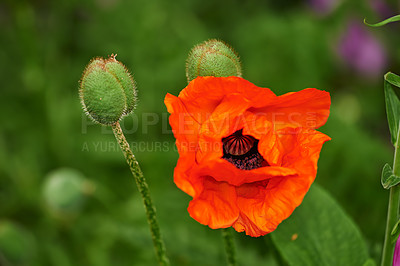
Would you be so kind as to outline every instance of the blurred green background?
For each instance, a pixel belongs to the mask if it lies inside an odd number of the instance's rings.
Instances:
[[[173,265],[224,265],[225,259],[220,232],[201,225],[190,218],[186,210],[190,198],[173,184],[173,170],[178,157],[168,123],[163,99],[167,92],[177,95],[186,85],[185,58],[194,45],[211,38],[219,38],[233,46],[242,58],[244,77],[259,86],[270,88],[277,94],[314,87],[330,91],[332,98],[331,116],[321,131],[333,138],[322,149],[316,182],[329,191],[360,228],[373,258],[379,260],[385,225],[388,193],[380,186],[380,171],[385,162],[392,162],[393,153],[386,121],[383,94],[383,73],[390,71],[400,74],[399,23],[372,30],[361,23],[364,18],[376,22],[399,12],[398,1],[341,1],[337,0],[229,1],[97,0],[23,1],[3,0],[0,4],[0,254],[0,265],[156,265],[155,258],[141,201],[131,175],[110,129],[93,124],[82,112],[78,96],[78,81],[86,64],[95,56],[107,56],[113,53],[133,72],[139,91],[139,100],[136,112],[121,123],[148,181],[158,213],[162,232]],[[235,234],[241,265],[275,265],[274,252],[269,237],[251,238],[241,234]]]

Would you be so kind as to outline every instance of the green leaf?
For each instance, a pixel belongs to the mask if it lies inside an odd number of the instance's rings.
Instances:
[[[394,244],[397,240],[400,234],[399,226],[400,224],[400,220],[398,221],[397,222],[393,228],[391,232],[391,243]]]
[[[379,27],[387,24],[393,22],[400,21],[400,15],[396,15],[396,16],[391,17],[385,20],[374,24],[370,24],[366,22],[366,19],[364,19],[364,23],[369,26],[374,27]]]
[[[394,186],[400,183],[400,177],[399,177],[394,174],[392,169],[389,164],[386,163],[383,168],[382,170],[381,181],[382,185],[385,189],[389,189]]]
[[[341,208],[328,193],[314,183],[304,199],[303,203],[295,210],[291,217],[284,221],[271,235],[273,241],[285,261],[290,265],[302,266],[345,265],[372,265],[368,263],[369,257],[366,246],[359,230],[353,222],[344,212]]]
[[[400,87],[400,76],[397,75],[391,72],[389,72],[385,74],[384,79],[388,82],[395,86]]]
[[[394,146],[397,141],[397,136],[399,127],[400,113],[400,102],[391,85],[392,84],[396,86],[400,86],[400,77],[390,72],[388,72],[385,76],[384,86],[384,90],[386,107],[387,118],[391,135],[391,139]]]
[[[399,219],[394,226],[391,232],[392,237],[393,236],[396,235],[399,231],[399,227],[400,221]]]

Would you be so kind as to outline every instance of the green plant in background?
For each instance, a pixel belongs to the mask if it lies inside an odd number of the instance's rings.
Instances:
[[[10,221],[4,220],[0,222],[0,265],[28,265],[30,261],[35,259],[34,255],[36,251],[36,245],[35,240],[32,233]]]
[[[131,75],[128,71],[125,66],[116,60],[116,55],[111,55],[108,59],[96,58],[91,61],[86,68],[81,79],[79,92],[83,108],[92,119],[99,124],[111,126],[122,151],[133,175],[140,193],[142,197],[146,212],[148,224],[149,224],[158,261],[160,265],[169,265],[169,261],[167,257],[163,240],[162,240],[158,223],[156,216],[156,211],[151,199],[149,189],[139,165],[126,140],[119,123],[122,118],[132,112],[136,103],[136,88]]]
[[[80,213],[87,195],[93,194],[93,185],[78,171],[74,169],[62,168],[63,169],[58,169],[48,174],[45,181],[43,189],[43,193],[46,204],[55,215],[66,216],[73,216]]]
[[[395,262],[394,255],[395,245],[400,233],[399,227],[400,219],[399,213],[400,209],[400,147],[400,101],[392,86],[400,87],[400,76],[390,72],[388,72],[384,77],[384,88],[386,108],[387,117],[392,143],[395,149],[393,163],[393,169],[387,162],[382,169],[381,182],[383,187],[390,190],[386,227],[384,244],[383,248],[381,266],[398,265],[400,262],[397,258]],[[380,27],[392,22],[400,21],[400,15],[397,15],[375,24],[369,24],[364,20],[365,24],[372,27]],[[397,250],[400,247],[396,247]]]
[[[399,228],[400,218],[399,212],[400,200],[400,138],[400,101],[392,86],[400,87],[400,76],[389,72],[384,77],[384,86],[387,118],[391,135],[392,143],[395,149],[393,164],[393,169],[389,164],[385,164],[382,171],[381,182],[383,187],[390,190],[386,228],[385,239],[383,248],[382,261],[381,265],[390,265],[393,260],[393,254],[396,242],[399,237],[400,232]],[[400,15],[393,18],[386,20],[382,23],[374,24],[376,26],[381,26],[391,22],[400,20]],[[393,265],[397,265],[394,262]]]
[[[400,182],[400,132],[399,128],[400,118],[400,102],[393,89],[392,85],[399,87],[400,85],[400,77],[390,72],[385,75],[384,81],[385,79],[384,85],[386,108],[388,122],[393,144],[395,148],[394,156],[393,167],[386,163],[383,168],[382,172],[381,181],[383,187],[390,190],[388,209],[386,229],[382,258],[382,265],[390,265],[393,259],[393,253],[396,241],[400,233],[395,225],[397,225],[399,221],[400,191],[400,186],[398,185]]]

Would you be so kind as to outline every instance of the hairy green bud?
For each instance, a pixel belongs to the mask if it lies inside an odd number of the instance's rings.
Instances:
[[[53,171],[48,174],[43,185],[43,193],[46,203],[50,210],[56,214],[65,215],[78,213],[80,209],[81,209],[87,195],[91,193],[90,186],[92,186],[82,173],[74,169],[68,168],[61,168]]]
[[[112,125],[118,122],[124,116],[130,113],[135,108],[136,98],[136,89],[134,81],[131,75],[125,66],[115,59],[116,55],[112,55],[108,59],[98,58],[93,58],[84,71],[80,83],[80,88],[79,92],[82,105],[88,116],[98,123],[105,125]]]
[[[186,74],[188,82],[189,82],[199,76],[209,76],[220,77],[237,76],[241,77],[241,64],[238,56],[234,50],[222,41],[211,39],[200,44],[194,47],[189,54],[186,64]]]

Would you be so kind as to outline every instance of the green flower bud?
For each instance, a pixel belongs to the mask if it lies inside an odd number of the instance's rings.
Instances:
[[[84,72],[80,82],[80,88],[79,92],[81,101],[83,108],[89,117],[100,124],[109,125],[115,124],[124,116],[130,113],[135,108],[136,98],[136,88],[132,76],[124,65],[115,59],[116,55],[112,55],[107,59],[99,58],[95,58],[89,63]]]
[[[93,191],[88,190],[89,184],[82,173],[76,170],[68,168],[60,168],[49,173],[46,177],[43,187],[43,195],[47,206],[49,207],[50,211],[56,215],[73,215],[78,213],[81,209],[86,198],[86,195],[91,193]]]
[[[211,39],[213,40],[206,41],[194,47],[189,54],[186,65],[186,75],[189,82],[199,76],[209,76],[220,77],[237,76],[241,77],[241,64],[238,56],[234,50],[222,41]]]

